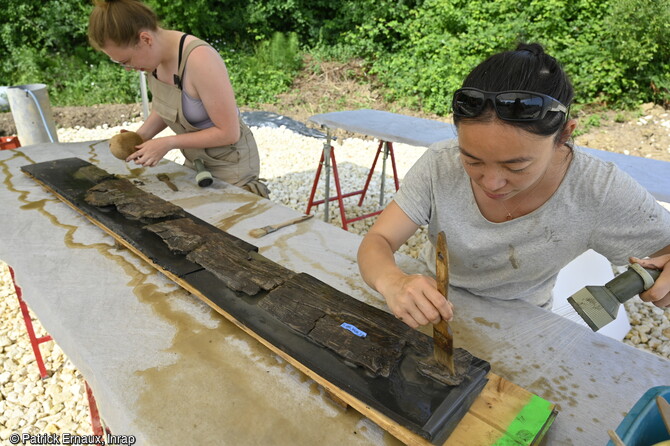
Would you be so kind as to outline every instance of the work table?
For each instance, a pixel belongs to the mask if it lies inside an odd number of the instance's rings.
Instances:
[[[310,379],[127,250],[117,248],[112,238],[19,171],[22,165],[75,156],[135,181],[141,188],[170,201],[211,224],[258,247],[261,254],[294,271],[308,273],[339,290],[378,308],[386,309],[383,299],[366,286],[357,272],[356,253],[361,237],[313,218],[256,240],[248,235],[249,230],[297,217],[300,213],[217,181],[210,188],[197,188],[192,170],[165,160],[152,169],[136,169],[110,156],[106,143],[42,144],[0,152],[0,170],[4,186],[0,192],[5,213],[0,222],[0,258],[13,267],[27,304],[90,384],[104,418],[114,434],[135,434],[139,444],[348,444],[352,445],[393,444],[396,440],[353,410],[343,411]],[[595,333],[567,319],[521,302],[483,299],[454,288],[449,294],[458,311],[452,326],[457,345],[490,362],[493,372],[558,405],[559,414],[546,436],[548,444],[606,444],[608,429],[614,429],[637,399],[650,387],[669,384],[670,362]],[[397,254],[400,265],[407,272],[427,272],[419,261]],[[180,189],[175,193],[155,177],[165,172]]]

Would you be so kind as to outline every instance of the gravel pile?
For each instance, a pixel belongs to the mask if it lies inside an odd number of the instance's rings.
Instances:
[[[83,378],[55,343],[50,341],[41,345],[47,369],[53,373],[48,379],[41,380],[6,266],[0,262],[0,360],[3,366],[0,375],[0,442],[5,444],[12,433],[23,432],[35,435],[45,433],[86,435],[92,433]],[[285,128],[256,127],[252,129],[258,142],[261,159],[261,172],[271,191],[272,200],[305,213],[323,140],[298,134]],[[633,328],[623,342],[670,359],[670,309],[662,310],[643,302],[636,298],[625,305]],[[341,182],[345,192],[360,189],[376,152],[376,141],[353,138],[340,139],[334,144]],[[59,142],[76,142],[108,139],[121,129],[136,130],[141,123],[131,122],[119,127],[100,126],[94,129],[78,128],[58,130]],[[358,197],[346,198],[345,202],[348,217],[371,212],[379,208],[381,165],[381,158],[370,185],[367,197],[362,207],[356,207]],[[399,144],[395,144],[394,149],[399,176],[403,176],[425,149]],[[425,229],[421,229],[401,248],[401,252],[417,258],[425,236]],[[350,231],[363,235],[373,223],[373,219],[366,219],[349,225]],[[394,193],[393,178],[387,175],[385,182],[385,203]],[[334,203],[330,208],[331,223],[341,227],[338,207]],[[38,321],[32,316],[38,335],[44,334]],[[315,211],[318,218],[323,218],[323,205]],[[316,194],[323,196],[323,179]],[[389,159],[386,172],[392,172]]]

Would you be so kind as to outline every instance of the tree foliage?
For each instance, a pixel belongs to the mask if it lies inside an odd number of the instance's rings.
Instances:
[[[146,0],[157,12],[165,27],[186,31],[212,43],[226,60],[240,103],[271,101],[277,93],[287,88],[299,67],[300,52],[312,52],[324,56],[365,58],[387,97],[430,112],[448,113],[451,94],[475,65],[491,54],[514,47],[519,42],[537,41],[563,64],[573,80],[579,102],[623,106],[649,101],[670,104],[670,2],[653,0],[500,0],[343,0],[336,2],[321,0]],[[49,85],[51,98],[58,105],[138,100],[136,76],[110,63],[104,54],[93,51],[87,43],[86,28],[92,4],[82,0],[2,0],[3,22],[0,26],[0,49],[5,58],[0,70],[0,85],[42,82]]]
[[[669,87],[670,3],[651,0],[537,0],[526,2],[507,0],[476,2],[457,0],[426,0],[421,6],[410,11],[401,28],[403,32],[398,42],[387,51],[370,50],[369,43],[376,40],[387,23],[364,24],[349,32],[346,37],[348,42],[370,57],[372,67],[391,98],[438,113],[448,113],[450,93],[459,87],[463,79],[474,66],[493,53],[514,48],[518,42],[538,42],[544,45],[546,51],[561,61],[573,81],[579,102],[630,105],[646,101],[666,102],[670,100]]]
[[[130,81],[138,79],[136,74],[128,73],[111,64],[107,57],[94,51],[87,42],[86,32],[90,8],[85,2],[68,0],[53,0],[49,2],[14,0],[0,0],[4,4],[2,8],[4,21],[0,26],[0,52],[3,56],[3,63],[0,67],[0,85],[17,85],[35,83],[47,83],[52,101],[59,105],[90,105],[98,103],[111,102],[113,98],[135,99],[137,89]]]

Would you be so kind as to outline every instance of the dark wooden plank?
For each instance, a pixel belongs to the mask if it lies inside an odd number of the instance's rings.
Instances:
[[[144,229],[147,223],[139,220],[130,220],[116,210],[116,206],[96,207],[86,202],[84,198],[87,191],[101,181],[116,177],[93,165],[78,158],[66,158],[31,165],[23,166],[21,170],[46,186],[58,185],[50,190],[76,210],[80,212],[96,224],[101,225],[121,243],[127,244],[148,258],[151,263],[161,265],[162,268],[179,277],[204,268],[188,260],[183,256],[175,256],[159,236]],[[257,247],[222,231],[197,217],[189,214],[189,219],[199,226],[208,228],[211,233],[216,233],[229,238],[239,247],[247,251],[257,251]]]
[[[260,307],[273,314],[276,318],[322,345],[331,349],[353,363],[364,367],[373,374],[387,377],[400,358],[403,349],[409,340],[418,355],[430,355],[430,343],[427,338],[422,338],[413,330],[387,313],[350,297],[308,275],[302,274],[270,293],[258,303]]]
[[[113,179],[117,177],[94,165],[86,165],[82,167],[77,169],[74,174],[75,178],[79,178],[86,181],[90,182],[92,184],[97,184],[103,181],[109,179]]]
[[[205,226],[198,224],[189,218],[181,218],[173,220],[148,225],[144,228],[160,236],[167,245],[171,252],[178,254],[185,255],[202,245],[206,240],[207,236],[214,234],[212,230]]]
[[[87,203],[97,207],[114,205],[121,214],[130,220],[152,221],[158,219],[183,217],[185,213],[183,209],[154,195],[140,189],[126,179],[109,179],[101,182],[89,189],[84,198]]]
[[[450,386],[457,386],[467,377],[473,357],[470,353],[463,349],[455,348],[453,357],[454,363],[454,374],[443,365],[438,363],[436,359],[432,356],[418,362],[417,369],[419,373]]]
[[[200,298],[265,344],[280,352],[316,380],[365,413],[367,405],[375,410],[371,413],[375,420],[387,418],[423,438],[439,443],[453,430],[487,381],[488,363],[475,357],[468,370],[468,379],[458,386],[449,386],[422,375],[417,370],[417,363],[432,354],[432,339],[408,327],[389,314],[342,293],[306,274],[292,274],[253,250],[246,251],[222,235],[218,238],[221,245],[212,252],[201,248],[211,243],[206,230],[201,230],[207,240],[185,255],[174,253],[161,237],[133,218],[149,218],[135,213],[129,220],[113,206],[93,207],[82,198],[93,182],[90,175],[76,174],[86,164],[71,159],[40,165],[24,166],[23,170],[36,178],[66,202],[150,261],[157,269]],[[243,275],[245,280],[254,280],[260,290],[253,296],[238,292],[228,286],[230,278],[228,274],[220,275],[221,270]],[[178,277],[169,271],[176,260],[190,257],[207,264],[208,270],[199,268]],[[186,218],[192,218],[196,224],[205,223],[185,212]],[[280,272],[274,277],[263,277],[273,270]],[[300,308],[300,316],[293,314],[294,323],[288,316]],[[341,323],[349,324],[356,329],[345,329]],[[286,304],[280,312],[278,302]],[[363,338],[357,330],[367,331]],[[329,332],[338,334],[329,340]],[[211,232],[224,233],[215,228]]]
[[[390,377],[391,369],[396,366],[402,355],[405,342],[400,338],[385,336],[384,330],[380,330],[378,326],[370,327],[349,319],[344,319],[337,315],[323,315],[316,322],[312,330],[307,335],[316,342],[332,350],[350,362],[364,367],[375,376]]]
[[[261,289],[270,290],[276,287],[292,276],[292,272],[265,258],[256,253],[244,251],[232,245],[227,245],[219,240],[219,244],[212,240],[202,245],[187,255],[187,259],[199,264],[212,273],[230,288],[236,291],[241,291],[248,295],[256,295]]]
[[[345,320],[357,320],[359,324],[367,326],[379,325],[385,336],[396,337],[400,338],[417,349],[432,349],[432,345],[427,345],[425,340],[430,338],[409,327],[388,313],[355,299],[325,284],[317,279],[305,274],[301,274],[294,280],[290,280],[282,287],[272,292],[260,305],[267,308],[274,307],[271,311],[281,311],[278,306],[291,306],[295,308],[305,306],[319,309],[323,312],[334,315],[338,314]],[[342,307],[341,301],[352,300]]]
[[[230,288],[236,291],[241,291],[248,295],[256,295],[261,289],[270,290],[276,287],[292,276],[293,272],[259,255],[253,250],[247,250],[244,245],[237,242],[239,240],[222,231],[198,223],[188,218],[173,219],[144,227],[161,237],[174,254],[186,255],[186,259],[202,266],[220,279]]]
[[[222,286],[209,271],[199,271],[183,278],[184,286],[192,292],[203,297],[210,305],[228,317],[232,317],[246,331],[260,336],[264,343],[272,346],[290,358],[298,361],[308,375],[326,378],[325,386],[346,401],[354,401],[353,406],[367,414],[356,401],[375,410],[375,417],[380,414],[422,438],[439,445],[455,427],[485,384],[489,364],[475,357],[468,374],[468,380],[459,386],[448,386],[420,374],[417,370],[418,362],[432,355],[432,338],[410,328],[387,313],[363,303],[304,273],[298,274],[273,291],[253,297],[231,295],[231,290]],[[358,307],[360,303],[372,313],[379,314],[387,324],[383,332],[375,332],[375,336],[395,337],[388,333],[408,331],[411,342],[405,339],[401,357],[395,362],[388,377],[374,375],[368,368],[358,365],[303,333],[309,332],[318,316],[324,310],[309,304],[314,296],[296,291],[305,289],[322,290],[324,294],[351,301],[352,306]],[[269,294],[295,297],[285,301],[296,304],[294,308],[266,304]],[[280,318],[290,322],[296,328],[290,328]],[[361,321],[373,317],[368,313]],[[293,289],[294,293],[285,293],[286,289]],[[312,315],[303,319],[302,314]],[[277,310],[286,314],[281,316]]]

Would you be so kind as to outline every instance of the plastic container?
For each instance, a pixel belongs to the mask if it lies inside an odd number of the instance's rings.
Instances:
[[[7,136],[3,137],[0,137],[0,150],[5,150],[14,149],[20,147],[21,145],[17,136]]]
[[[660,396],[670,402],[670,386],[658,386],[650,389],[640,398],[616,429],[616,432],[627,446],[652,446],[664,441],[670,440],[670,434],[666,428],[661,417],[655,397]],[[614,446],[613,442],[609,441],[606,446]]]

